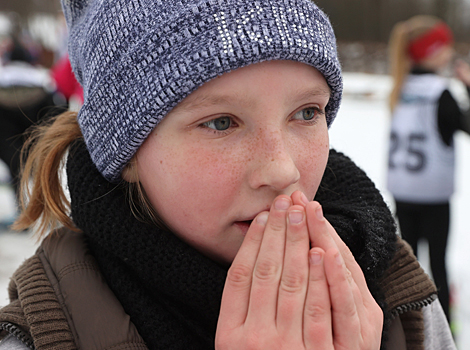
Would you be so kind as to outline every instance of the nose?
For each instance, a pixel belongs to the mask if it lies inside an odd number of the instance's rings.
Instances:
[[[259,133],[257,139],[251,152],[251,161],[252,168],[249,180],[251,188],[256,189],[265,186],[270,187],[278,191],[284,190],[301,179],[300,178],[300,173],[292,156],[294,151],[293,147],[290,147],[282,135],[282,131],[276,130],[269,130],[265,129]]]

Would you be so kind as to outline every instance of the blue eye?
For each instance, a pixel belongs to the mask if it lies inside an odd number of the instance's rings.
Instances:
[[[232,121],[230,117],[221,117],[209,121],[202,124],[205,126],[212,129],[219,131],[224,131],[228,129],[229,129],[232,124]]]
[[[324,114],[324,112],[318,108],[314,107],[310,107],[301,110],[296,113],[295,114],[293,118],[293,119],[306,121],[310,121],[314,120],[316,116],[323,114]]]
[[[308,108],[310,109],[306,109],[302,110],[302,114],[304,119],[306,120],[310,120],[314,118],[315,114],[315,110],[312,108]]]

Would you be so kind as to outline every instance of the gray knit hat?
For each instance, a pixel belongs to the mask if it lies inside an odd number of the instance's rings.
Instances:
[[[337,56],[335,35],[327,17],[311,0],[61,0],[69,31],[69,53],[72,66],[78,80],[84,88],[84,104],[78,115],[78,121],[93,161],[104,177],[111,182],[120,181],[121,171],[150,133],[168,112],[192,92],[206,82],[224,73],[254,63],[269,60],[292,60],[306,63],[313,66],[323,74],[332,92],[326,111],[328,126],[333,121],[339,107],[342,91],[342,81],[340,64]]]

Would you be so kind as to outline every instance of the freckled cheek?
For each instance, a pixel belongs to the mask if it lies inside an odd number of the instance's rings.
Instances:
[[[214,202],[222,198],[233,195],[238,189],[238,184],[243,174],[242,167],[244,162],[232,152],[222,149],[208,149],[203,147],[187,148],[182,152],[175,154],[167,160],[167,168],[172,177],[177,178],[179,188],[187,194],[210,202]]]
[[[301,186],[308,198],[313,199],[320,183],[327,163],[329,152],[329,145],[328,134],[326,134],[319,138],[312,138],[310,142],[302,143],[302,147],[299,148],[297,153],[299,156],[296,162],[300,175],[300,180]]]

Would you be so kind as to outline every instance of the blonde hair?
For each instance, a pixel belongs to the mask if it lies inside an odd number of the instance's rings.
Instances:
[[[158,227],[166,229],[167,227],[153,207],[144,189],[140,183],[136,164],[138,159],[135,155],[126,166],[126,171],[128,171],[133,181],[131,182],[126,182],[128,190],[127,192],[131,211],[134,217],[140,221],[154,224]]]
[[[24,230],[36,225],[38,238],[44,236],[46,232],[62,225],[76,231],[78,231],[68,214],[70,210],[70,204],[63,190],[60,175],[64,157],[70,144],[82,136],[76,117],[77,113],[69,111],[49,119],[34,127],[22,150],[22,173],[20,181],[20,204],[21,212],[18,218],[12,226],[13,230]]]
[[[20,182],[20,215],[12,226],[13,230],[23,230],[34,227],[36,236],[39,240],[50,231],[60,226],[64,226],[74,231],[79,231],[70,217],[70,203],[64,191],[61,176],[64,160],[70,145],[75,141],[83,138],[82,134],[77,121],[77,113],[69,111],[49,119],[31,129],[30,134],[22,150],[22,172]],[[136,181],[131,183],[122,181],[128,188],[128,195],[132,212],[136,218],[142,221],[151,222],[161,227],[165,227],[151,205],[139,181],[134,158],[128,165]]]
[[[390,109],[393,111],[400,99],[401,91],[405,78],[409,73],[412,67],[412,61],[409,56],[408,51],[408,46],[411,41],[421,36],[443,21],[438,18],[432,16],[420,15],[410,18],[409,20],[397,23],[392,30],[389,42],[389,49],[390,71],[393,81],[393,85],[389,101]]]

